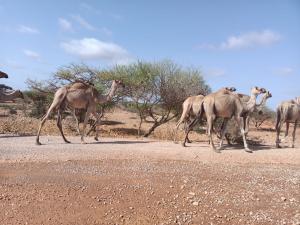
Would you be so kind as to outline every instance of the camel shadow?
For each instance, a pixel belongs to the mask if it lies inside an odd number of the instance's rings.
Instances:
[[[138,144],[151,143],[148,141],[107,141],[103,142],[99,141],[100,142],[93,142],[89,144],[102,144],[100,145],[107,144]]]
[[[254,144],[256,145],[249,145],[249,148],[253,151],[269,150],[274,148],[274,146],[270,145],[258,144]],[[244,149],[243,145],[237,144],[234,144],[230,145],[224,145],[224,149],[220,150],[222,151],[231,150],[242,150]]]
[[[0,134],[0,138],[17,138],[28,137],[32,137],[37,135],[27,134],[14,135],[10,135]]]

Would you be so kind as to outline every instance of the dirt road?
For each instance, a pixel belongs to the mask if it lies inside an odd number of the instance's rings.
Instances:
[[[219,154],[212,152],[204,142],[192,143],[186,148],[171,142],[161,142],[149,139],[118,139],[102,138],[100,144],[87,139],[90,144],[80,145],[78,137],[70,138],[73,144],[64,144],[60,137],[41,137],[42,146],[34,146],[34,137],[0,136],[0,224],[300,224],[300,148],[292,149],[288,148],[274,149],[270,146],[256,146],[252,155],[240,149],[241,146],[235,146]]]

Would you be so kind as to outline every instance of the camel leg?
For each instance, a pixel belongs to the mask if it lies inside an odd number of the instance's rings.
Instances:
[[[85,132],[86,126],[90,117],[91,113],[92,113],[92,109],[89,107],[88,107],[85,117],[84,121],[83,128],[81,136],[81,142],[82,144],[86,144],[85,140],[84,142]]]
[[[71,112],[75,120],[76,124],[77,128],[76,126],[77,132],[80,136],[79,122],[79,121],[76,115],[75,110],[71,110]]]
[[[227,142],[228,145],[231,146],[232,146],[232,145],[229,134],[227,133],[225,133],[225,138]]]
[[[182,144],[183,147],[186,147],[186,143],[188,139],[188,135],[190,131],[191,131],[194,126],[199,120],[200,119],[196,118],[186,126],[185,131],[185,135],[184,142]]]
[[[96,130],[97,122],[98,121],[94,121],[94,122],[91,126],[90,124],[90,128],[86,135],[88,136],[93,130]]]
[[[249,131],[249,126],[250,118],[248,115],[244,120],[244,127],[246,137]]]
[[[211,149],[218,153],[220,153],[220,151],[218,148],[217,150],[214,144],[212,134],[213,128],[213,124],[215,117],[214,115],[207,115],[207,133],[210,141],[210,145]]]
[[[57,127],[58,127],[62,137],[65,143],[70,143],[72,142],[68,141],[64,135],[62,127],[61,116],[61,109],[58,110],[57,119]]]
[[[296,120],[294,124],[294,127],[292,135],[293,140],[292,138],[292,143],[291,147],[294,148],[295,137],[296,133],[297,123],[299,121]]]
[[[281,142],[283,142],[287,139],[289,130],[289,122],[286,122],[286,128],[284,137],[281,139]]]
[[[279,146],[280,140],[279,138],[282,125],[283,121],[278,121],[278,123],[276,125],[276,148],[281,148],[280,144]]]
[[[221,131],[221,138],[219,146],[219,150],[221,150],[223,146],[223,143],[224,137],[226,133],[227,124],[228,120],[226,119],[224,119],[222,124]]]
[[[236,120],[241,131],[242,137],[243,137],[244,149],[246,152],[252,153],[252,150],[250,150],[247,143],[246,138],[244,127],[244,124],[241,124],[243,118],[237,117]]]
[[[94,112],[92,113],[96,119],[95,126],[96,124],[96,135],[94,139],[97,141],[98,141],[99,134],[99,130],[98,127],[100,124],[100,115],[99,117],[98,113]],[[93,124],[92,129],[94,125],[95,124]]]
[[[177,132],[179,127],[182,122],[181,117],[180,119],[177,123],[173,133],[173,142],[176,143],[177,143],[177,138],[176,140],[177,136]]]
[[[191,131],[191,129],[187,130],[186,128],[188,124],[186,121],[185,126],[185,132],[187,132],[186,137],[186,142],[188,143],[192,143],[192,142],[189,138],[188,136],[190,131]],[[189,120],[188,122],[190,122]]]
[[[41,144],[39,140],[40,133],[43,126],[46,121],[49,117],[52,111],[56,108],[56,104],[53,104],[53,102],[45,115],[42,119],[41,123],[40,123],[36,139],[36,143],[37,145],[41,145]]]

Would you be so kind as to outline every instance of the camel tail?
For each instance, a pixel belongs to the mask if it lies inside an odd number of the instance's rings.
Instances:
[[[275,129],[277,132],[280,123],[281,117],[281,107],[279,106],[276,111],[276,122]]]
[[[204,110],[203,101],[200,106],[200,109],[197,115],[196,114],[196,118],[188,125],[188,129],[190,129],[196,125],[197,122],[198,124],[199,120],[200,122],[202,118],[204,113]]]

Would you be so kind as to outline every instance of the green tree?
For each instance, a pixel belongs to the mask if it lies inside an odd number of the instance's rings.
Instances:
[[[145,121],[153,123],[151,127],[143,136],[147,137],[158,127],[180,115],[182,102],[190,95],[205,94],[209,93],[210,89],[203,79],[200,71],[196,69],[185,69],[170,61],[162,61],[157,63],[138,62],[129,65],[117,66],[108,72],[110,76],[116,79],[122,79],[126,86],[123,93],[125,102],[133,108],[134,108],[139,117],[140,121],[138,129],[138,135],[140,135],[142,125]]]

